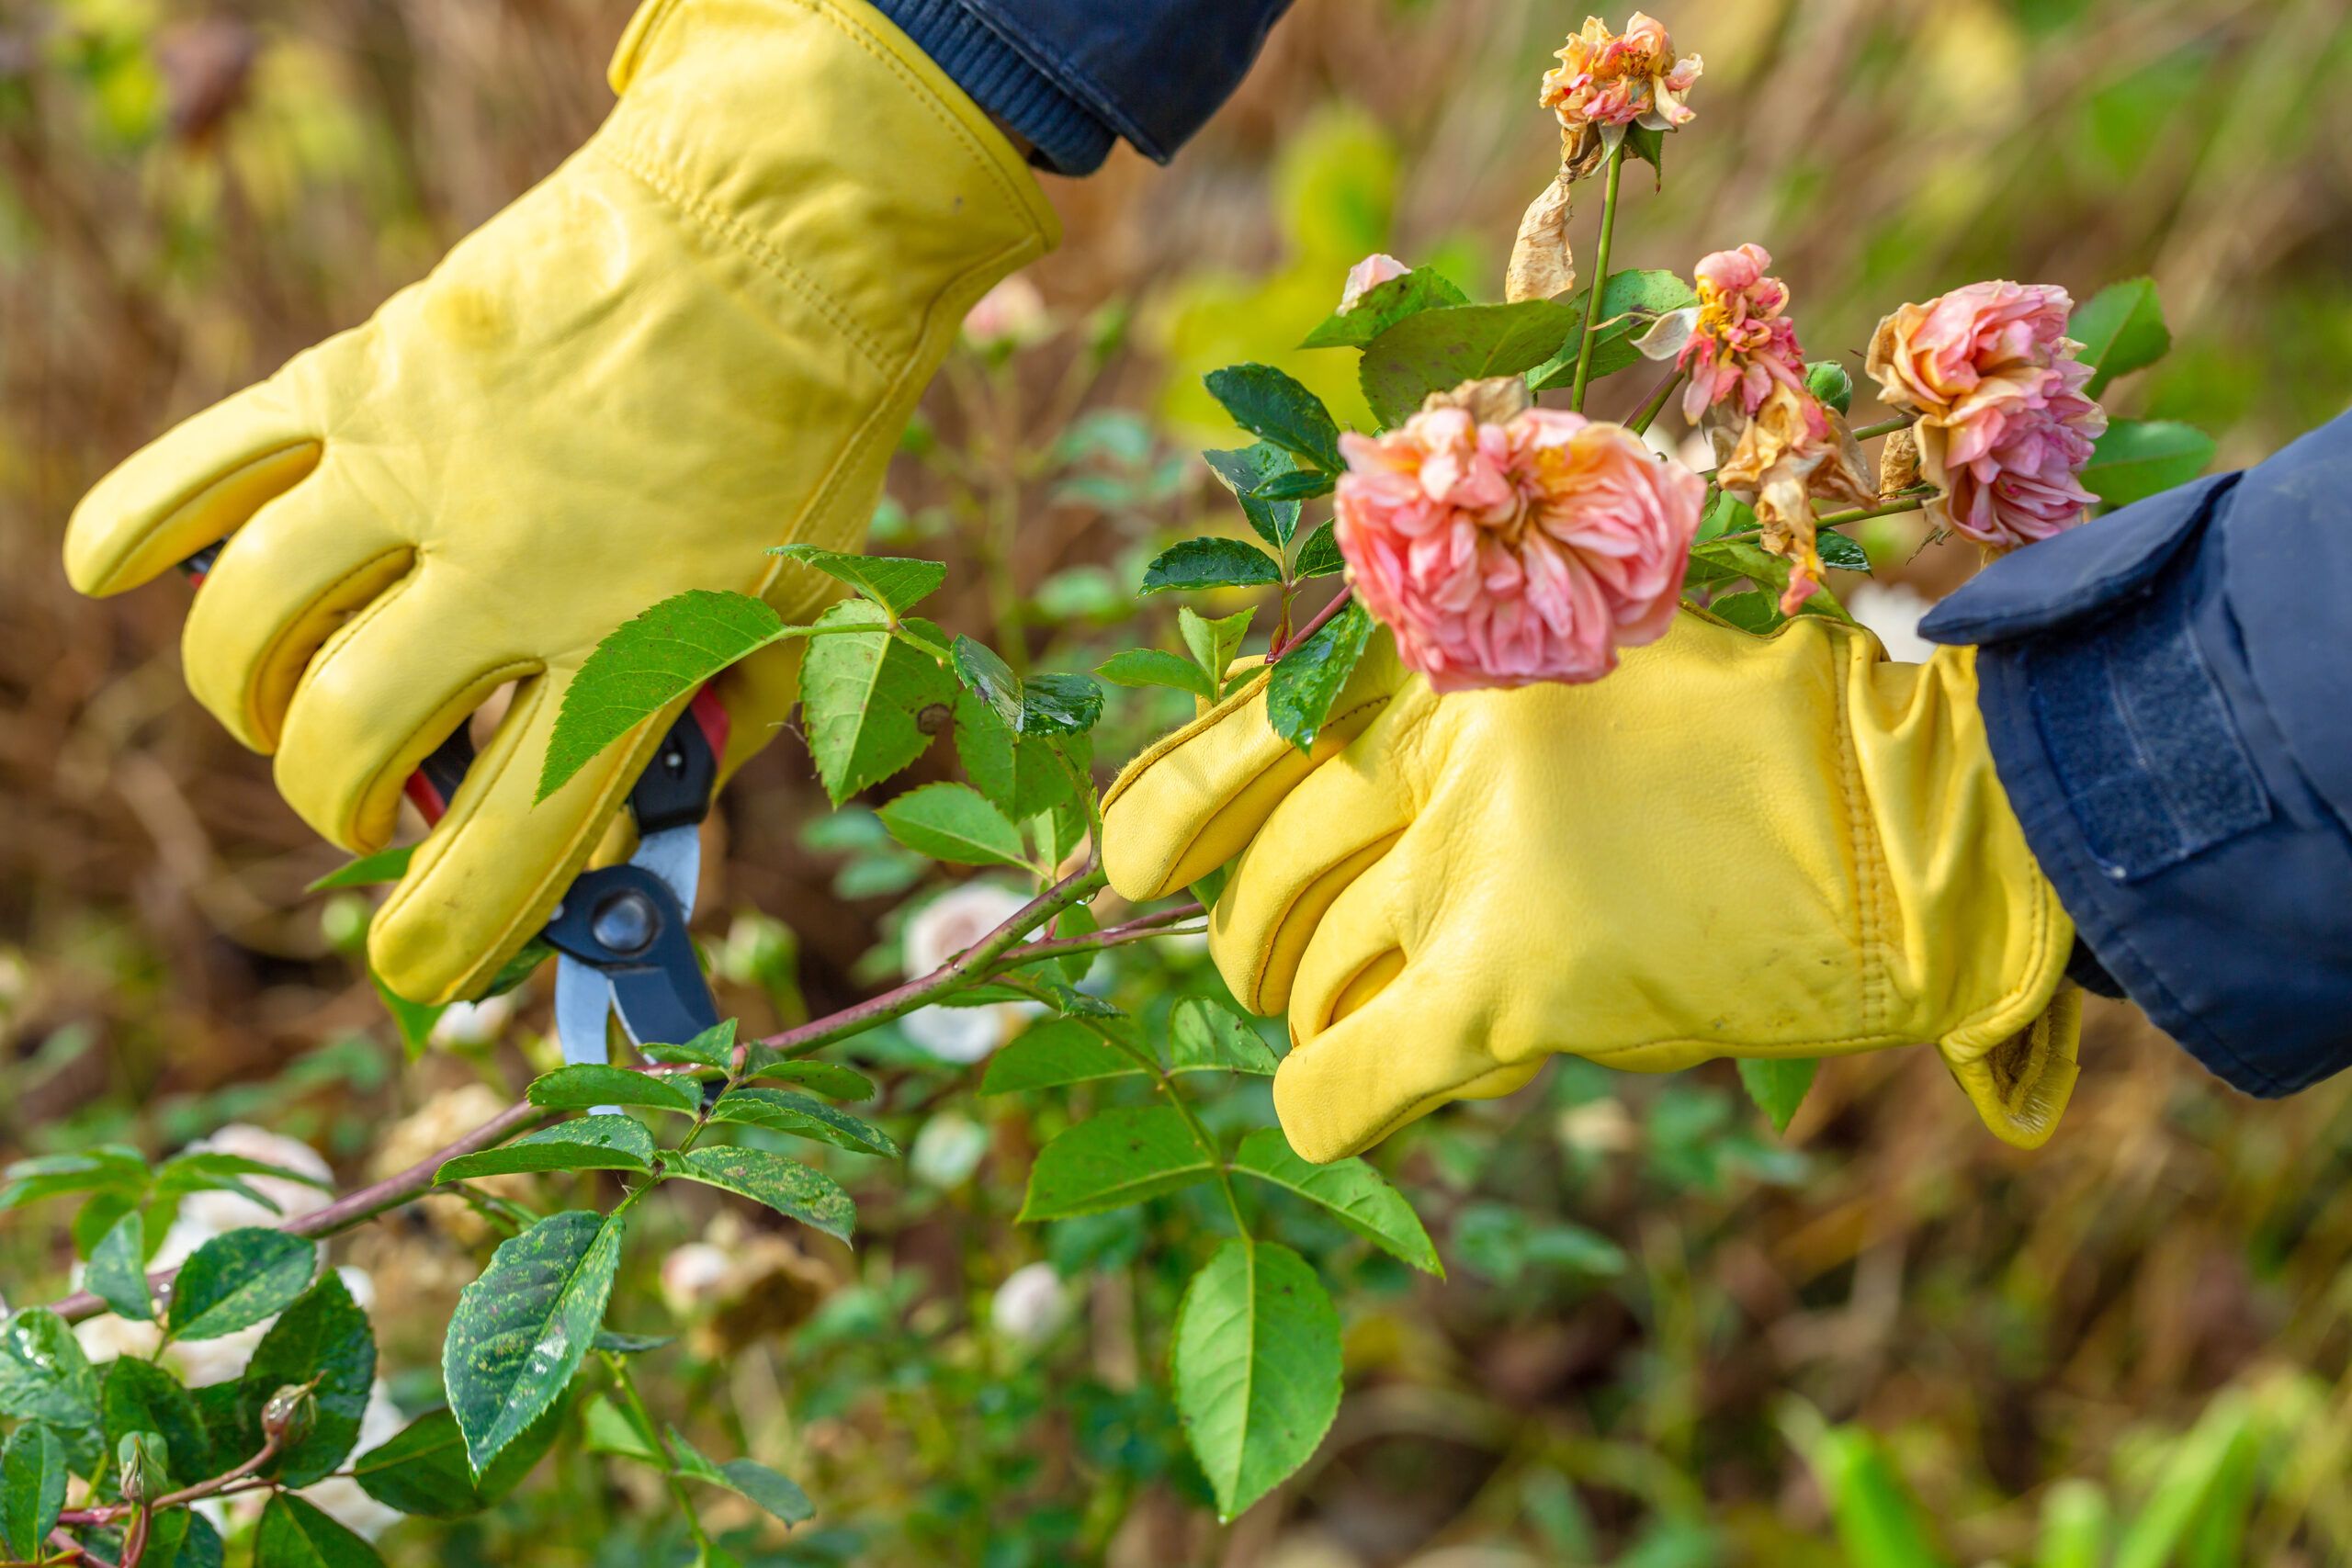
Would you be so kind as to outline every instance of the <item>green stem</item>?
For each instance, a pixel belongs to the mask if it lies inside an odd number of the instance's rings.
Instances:
[[[1685,372],[1677,367],[1661,383],[1628,423],[1627,428],[1636,434],[1645,434],[1684,378]]]
[[[1251,1234],[1220,1147],[1177,1086],[1173,1075],[1161,1066],[1156,1054],[1106,1027],[1100,1020],[1080,1017],[1077,1021],[1155,1077],[1159,1090],[1183,1120],[1192,1137],[1211,1164],[1212,1172],[1238,1235],[1246,1238]],[[1017,979],[1008,982],[1022,989],[1030,989]],[[1050,1000],[1040,991],[1035,996],[1041,1003]]]
[[[1879,505],[1821,515],[1816,518],[1816,526],[1833,526],[1918,510],[1934,499],[1939,492],[1931,489],[1922,492],[1904,495]]]
[[[1606,286],[1624,153],[1623,140],[1608,155],[1600,227],[1595,257],[1595,279],[1589,289],[1571,397],[1571,410],[1583,411],[1590,366]]]
[[[1865,440],[1890,434],[1911,425],[1916,422],[1913,415],[1899,415],[1889,419],[1853,429],[1850,434],[1858,440]]]
[[[608,1350],[601,1353],[614,1378],[616,1388],[634,1415],[641,1429],[652,1442],[661,1460],[667,1485],[697,1546],[707,1551],[712,1544],[703,1529],[669,1444],[635,1384],[625,1357]]]

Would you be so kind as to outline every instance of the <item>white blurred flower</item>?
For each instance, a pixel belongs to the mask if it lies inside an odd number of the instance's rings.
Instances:
[[[1917,626],[1932,607],[1932,602],[1907,584],[1883,585],[1873,581],[1857,584],[1843,596],[1846,607],[1858,622],[1876,635],[1893,660],[1903,662],[1925,663],[1937,646],[1918,635]]]
[[[433,1024],[428,1038],[431,1044],[447,1047],[488,1043],[499,1038],[512,1021],[518,1000],[518,991],[509,991],[478,1001],[460,1001],[448,1005]]]
[[[908,979],[926,976],[986,936],[1030,902],[1023,894],[997,883],[972,880],[951,888],[917,909],[907,920],[903,935],[904,967]],[[972,1008],[926,1007],[902,1017],[899,1024],[909,1039],[940,1060],[964,1065],[981,1060],[1003,1044],[1025,1019],[1038,1010],[1034,1003],[1008,1003]]]
[[[1000,1285],[991,1302],[990,1323],[996,1331],[1015,1343],[1034,1346],[1050,1337],[1069,1318],[1070,1308],[1069,1293],[1052,1265],[1038,1261],[1017,1269]]]
[[[730,1275],[730,1262],[727,1254],[718,1247],[706,1242],[688,1242],[674,1248],[663,1258],[660,1270],[660,1286],[665,1305],[677,1316],[689,1317],[717,1299]]]
[[[985,350],[1003,346],[1019,348],[1040,341],[1050,334],[1052,328],[1046,302],[1038,288],[1024,276],[1015,275],[992,287],[968,311],[962,324],[965,336],[976,346]]]
[[[990,1142],[988,1131],[971,1119],[951,1111],[934,1116],[919,1130],[909,1153],[910,1171],[918,1179],[938,1188],[955,1188],[968,1179],[987,1151]]]
[[[277,1215],[244,1196],[229,1190],[194,1193],[182,1201],[175,1232],[184,1225],[198,1226],[206,1236],[245,1226],[272,1225],[317,1211],[332,1200],[329,1190],[282,1178],[259,1176],[240,1179],[280,1206]],[[276,1166],[331,1185],[333,1173],[323,1157],[305,1144],[250,1124],[232,1123],[189,1145],[185,1152],[228,1154]]]

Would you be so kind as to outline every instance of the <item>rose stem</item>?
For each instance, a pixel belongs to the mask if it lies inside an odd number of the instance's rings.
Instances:
[[[1596,278],[1589,288],[1571,398],[1571,409],[1582,412],[1600,310],[1603,304],[1624,152],[1623,139],[1608,156],[1600,227],[1595,257]]]

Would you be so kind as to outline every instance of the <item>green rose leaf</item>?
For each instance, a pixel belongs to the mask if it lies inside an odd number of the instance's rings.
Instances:
[[[847,1242],[854,1225],[854,1201],[832,1179],[808,1167],[769,1151],[739,1147],[702,1147],[678,1157],[671,1173],[752,1198],[780,1213]]]
[[[650,1059],[660,1063],[695,1065],[723,1068],[729,1065],[737,1033],[738,1020],[726,1020],[697,1033],[689,1041],[674,1043],[658,1043],[642,1045],[642,1053]]]
[[[2115,422],[2098,440],[2081,477],[2084,485],[2109,505],[2121,505],[2169,490],[2197,478],[2213,459],[2217,448],[2212,437],[2188,424],[2167,421],[2127,422]]]
[[[1022,685],[1023,704],[1020,733],[1025,737],[1064,736],[1082,734],[1091,729],[1101,717],[1103,698],[1101,688],[1088,676],[1077,673],[1046,671],[1029,677]]]
[[[1021,683],[1008,664],[993,650],[967,637],[958,635],[951,646],[951,660],[956,673],[965,689],[989,705],[1008,728],[1017,734],[1021,728],[1023,710]]]
[[[466,1440],[469,1460],[477,1476],[562,1395],[587,1352],[603,1318],[618,1263],[626,1216],[571,1211],[550,1216],[499,1246],[484,1273],[463,1291],[443,1346],[443,1375],[449,1404]]]
[[[1707,605],[1709,612],[1736,626],[1754,634],[1762,635],[1788,619],[1778,611],[1777,595],[1758,590],[1751,590],[1715,596]]]
[[[171,1476],[175,1484],[190,1484],[209,1477],[207,1462],[214,1446],[207,1424],[194,1398],[171,1371],[158,1364],[126,1356],[108,1363],[104,1370],[100,1404],[100,1424],[108,1450],[117,1450],[124,1438],[141,1432],[157,1433],[164,1441]],[[254,1441],[224,1462],[232,1465],[251,1457],[260,1445],[257,1434]]]
[[[947,569],[943,562],[901,558],[868,557],[827,550],[808,544],[793,544],[774,547],[769,553],[800,562],[848,585],[900,616],[944,582]]]
[[[1602,292],[1600,321],[1594,335],[1594,346],[1589,378],[1596,380],[1641,362],[1642,356],[1634,343],[1660,316],[1696,304],[1696,292],[1680,276],[1666,270],[1630,270],[1611,274]],[[1568,302],[1574,319],[1557,354],[1529,373],[1530,389],[1539,391],[1572,385],[1580,344],[1584,314],[1591,292],[1588,287]]]
[[[1283,581],[1279,563],[1253,546],[1238,539],[1202,536],[1182,542],[1161,553],[1148,566],[1139,592],[1146,594],[1172,590],[1187,592],[1226,587],[1254,587],[1274,585]]]
[[[1825,529],[1818,532],[1816,538],[1816,548],[1825,565],[1834,569],[1868,573],[1871,570],[1868,554],[1858,541],[1833,529]]]
[[[1286,548],[1300,519],[1301,507],[1297,501],[1268,497],[1261,489],[1272,481],[1302,472],[1297,460],[1290,452],[1270,442],[1261,442],[1247,448],[1204,451],[1202,457],[1235,495],[1254,532],[1277,553]]]
[[[477,1479],[468,1461],[464,1437],[452,1413],[445,1408],[420,1416],[386,1443],[360,1456],[352,1466],[353,1478],[361,1488],[379,1502],[406,1514],[440,1518],[462,1517],[493,1505],[514,1490],[550,1448],[562,1429],[567,1403],[560,1399],[509,1444]]]
[[[85,1191],[143,1193],[150,1180],[147,1164],[138,1151],[120,1145],[104,1145],[77,1154],[40,1156],[15,1162],[6,1169],[6,1187],[0,1190],[0,1213],[47,1198]]]
[[[764,1510],[788,1527],[814,1517],[814,1506],[798,1485],[770,1468],[743,1458],[718,1464],[708,1460],[673,1426],[665,1430],[670,1450],[676,1457],[676,1472],[685,1478],[733,1491]]]
[[[1140,649],[1122,651],[1097,668],[1097,673],[1113,683],[1128,687],[1165,686],[1190,693],[1205,700],[1216,700],[1207,673],[1193,662],[1164,649]]]
[[[692,1079],[641,1072],[604,1064],[572,1064],[541,1076],[529,1084],[526,1096],[531,1104],[554,1109],[589,1109],[608,1105],[646,1107],[693,1115],[701,1108],[700,1086]]]
[[[863,1120],[811,1098],[777,1089],[753,1087],[734,1089],[722,1096],[711,1111],[712,1121],[752,1125],[828,1144],[858,1153],[898,1158],[901,1149],[888,1134]]]
[[[1343,1225],[1411,1267],[1442,1278],[1444,1272],[1432,1242],[1404,1196],[1366,1161],[1354,1156],[1322,1165],[1311,1164],[1296,1155],[1279,1128],[1261,1128],[1246,1134],[1234,1157],[1231,1168],[1290,1191],[1327,1211]]]
[[[1337,476],[1327,472],[1302,469],[1286,475],[1279,475],[1268,479],[1256,493],[1257,498],[1269,502],[1301,502],[1328,495],[1336,489]]]
[[[887,631],[888,611],[869,600],[851,599],[831,606],[816,621],[819,627],[866,626],[871,631],[832,631],[811,637],[802,663],[801,694],[804,726],[820,780],[834,806],[899,772],[922,754],[951,712],[956,694],[955,678],[935,660]],[[945,639],[926,622],[908,621],[906,626],[941,643]]]
[[[655,1150],[650,1134],[641,1123],[625,1114],[588,1115],[536,1130],[500,1146],[446,1161],[435,1174],[437,1182],[447,1183],[491,1176],[536,1172],[605,1169],[650,1171]]]
[[[1306,641],[1285,652],[1270,675],[1266,716],[1275,731],[1302,752],[1310,750],[1334,702],[1363,655],[1373,630],[1372,618],[1360,601],[1352,601]]]
[[[0,1325],[0,1415],[40,1420],[73,1431],[98,1423],[98,1382],[69,1325],[47,1308],[28,1308],[15,1314]]]
[[[2154,279],[2143,276],[2111,284],[2073,312],[2065,334],[2083,344],[2079,358],[2097,368],[2085,391],[2095,399],[2114,377],[2154,364],[2170,349],[2171,338]]]
[[[950,782],[924,785],[894,798],[879,809],[880,819],[894,840],[919,854],[956,864],[1023,866],[1027,861],[1019,829],[989,800],[969,785]]]
[[[1263,364],[1244,364],[1212,372],[1204,378],[1207,389],[1240,427],[1327,470],[1336,471],[1342,467],[1338,451],[1338,425],[1319,398],[1285,372]]]
[[[1113,1109],[1066,1129],[1041,1150],[1034,1165],[1019,1220],[1030,1222],[1066,1218],[1118,1208],[1188,1186],[1208,1176],[1216,1167],[1194,1141],[1182,1114],[1170,1106]]]
[[[254,1325],[280,1312],[308,1290],[318,1270],[317,1246],[311,1239],[264,1227],[246,1227],[226,1232],[209,1240],[189,1258],[174,1280],[167,1319],[171,1337],[184,1341],[217,1338]]]
[[[834,1063],[800,1060],[752,1064],[750,1077],[797,1084],[816,1093],[838,1100],[861,1100],[873,1098],[877,1090],[872,1079],[853,1068]]]
[[[1345,570],[1345,562],[1337,543],[1335,521],[1326,520],[1301,546],[1295,566],[1295,576],[1299,581],[1336,574]]]
[[[398,845],[356,859],[306,885],[304,891],[308,893],[384,885],[397,882],[404,875],[417,847],[413,845]]]
[[[1144,1068],[1083,1024],[1069,1019],[1047,1019],[1033,1025],[989,1058],[980,1087],[983,1095],[994,1095],[1144,1075]]]
[[[1179,609],[1179,631],[1199,670],[1209,679],[1213,699],[1223,688],[1255,612],[1250,609],[1215,619],[1200,616],[1188,606]]]
[[[145,1276],[145,1228],[142,1214],[133,1208],[118,1220],[91,1252],[85,1280],[86,1287],[120,1316],[132,1321],[151,1321],[154,1315],[153,1300]]]
[[[1815,1080],[1819,1062],[1811,1058],[1775,1058],[1744,1057],[1737,1061],[1738,1076],[1751,1100],[1766,1114],[1778,1133],[1785,1133]]]
[[[324,1478],[338,1467],[356,1444],[375,1375],[378,1356],[368,1320],[338,1273],[329,1270],[271,1325],[241,1379],[240,1407],[246,1415],[246,1437],[256,1450],[262,1438],[259,1416],[271,1396],[282,1386],[315,1382],[316,1416],[308,1434],[278,1455],[273,1472],[282,1484],[299,1489]]]
[[[0,1454],[0,1533],[12,1557],[29,1561],[41,1557],[62,1508],[69,1475],[65,1448],[45,1424],[32,1420],[12,1432]]]
[[[764,602],[745,594],[694,589],[657,604],[605,637],[567,686],[542,764],[536,799],[545,801],[593,758],[725,668],[775,639],[784,628],[781,619]]]
[[[254,1568],[381,1568],[382,1560],[365,1540],[299,1496],[282,1493],[272,1495],[263,1514],[255,1537]]]
[[[1577,327],[1580,314],[1567,303],[1533,299],[1508,304],[1468,304],[1430,310],[1406,318],[1382,333],[1364,350],[1358,375],[1368,402],[1385,428],[1402,423],[1431,392],[1448,391],[1464,381],[1517,374],[1545,362]]]
[[[1328,1293],[1311,1268],[1289,1247],[1244,1237],[1226,1241],[1187,1286],[1179,1309],[1171,1359],[1175,1399],[1190,1446],[1212,1485],[1221,1518],[1230,1521],[1311,1458],[1336,1413],[1343,1382],[1340,1319]]]
[[[1253,1022],[1223,1004],[1206,997],[1190,997],[1178,1001],[1171,1012],[1171,1071],[1179,1073],[1201,1071],[1233,1071],[1270,1077],[1277,1070],[1278,1061]]]
[[[1388,329],[1424,311],[1469,303],[1466,295],[1449,277],[1424,266],[1386,280],[1364,291],[1352,305],[1328,317],[1302,339],[1301,347],[1365,347]]]

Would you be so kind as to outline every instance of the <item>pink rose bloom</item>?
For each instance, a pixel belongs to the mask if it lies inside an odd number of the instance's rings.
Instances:
[[[1683,400],[1685,417],[1695,425],[1709,408],[1736,395],[1739,412],[1753,418],[1775,382],[1801,390],[1804,388],[1804,360],[1792,321],[1784,314],[1791,294],[1781,280],[1764,275],[1771,257],[1762,246],[1746,243],[1735,250],[1716,252],[1702,258],[1694,270],[1700,305],[1676,363],[1690,375]]]
[[[1600,18],[1589,16],[1579,34],[1571,37],[1555,55],[1563,63],[1544,77],[1540,102],[1554,110],[1565,130],[1580,131],[1588,127],[1640,125],[1648,130],[1669,130],[1695,118],[1683,99],[1702,73],[1702,62],[1697,54],[1677,60],[1666,28],[1655,18],[1636,11],[1623,36],[1612,35]]]
[[[1921,305],[1906,304],[1883,320],[1873,336],[1866,366],[1889,404],[1918,415],[1915,429],[1923,476],[1945,491],[1927,508],[1936,520],[1995,549],[2009,549],[2083,522],[2093,499],[2077,478],[2107,421],[2103,412],[2082,390],[2093,372],[2076,359],[2080,345],[2064,336],[2072,299],[2061,287],[1996,281],[1969,285]]]
[[[1993,548],[2006,550],[2052,536],[2082,522],[2095,499],[2078,479],[2108,422],[2102,409],[2080,390],[2092,368],[2066,358],[2046,371],[2047,381],[2022,405],[1922,445],[1923,469],[1947,491],[1929,509],[1956,531]],[[1971,438],[1969,457],[1959,457],[1963,434]],[[1991,429],[1989,446],[1973,438]]]
[[[1590,682],[1614,668],[1617,648],[1649,643],[1664,634],[1674,614],[1706,486],[1680,463],[1655,456],[1625,428],[1566,412],[1524,408],[1498,423],[1483,423],[1466,407],[1429,407],[1384,436],[1341,435],[1348,468],[1336,491],[1337,538],[1357,593],[1395,636],[1400,658],[1441,693],[1544,682]]]
[[[1355,265],[1346,275],[1342,296],[1337,309],[1340,313],[1345,313],[1354,308],[1364,293],[1383,283],[1406,275],[1411,269],[1399,260],[1384,253],[1374,253]]]

